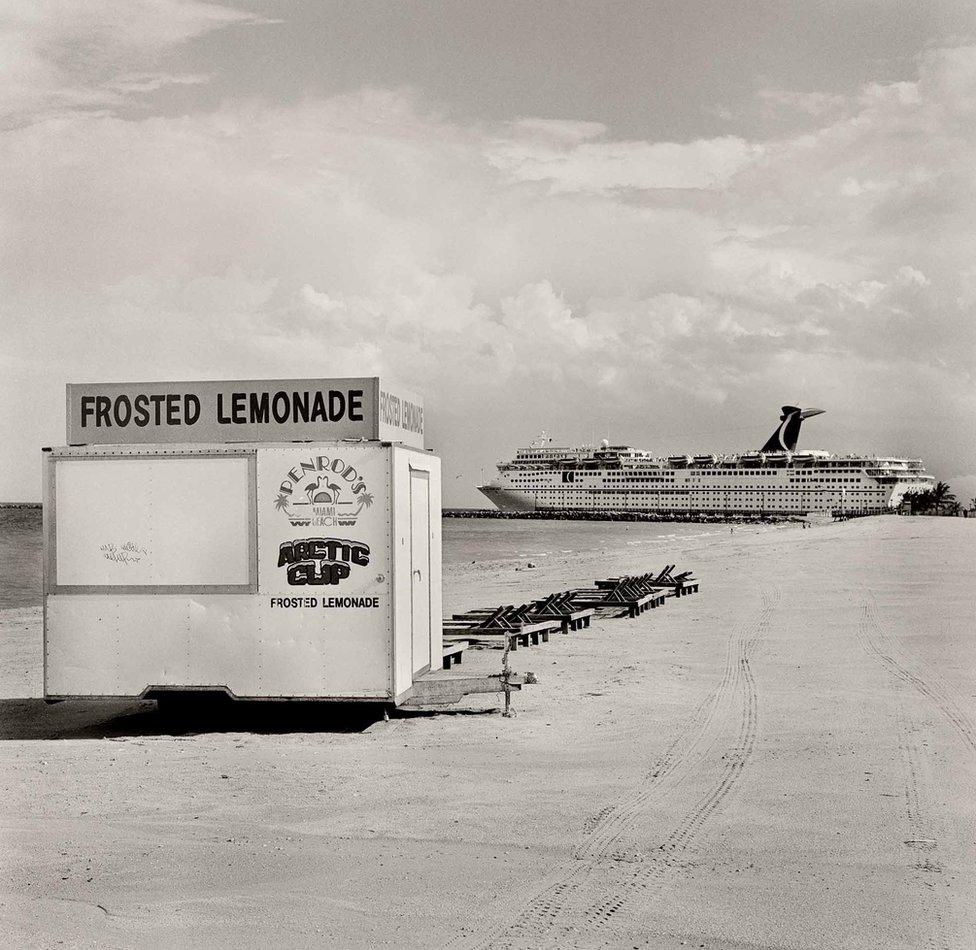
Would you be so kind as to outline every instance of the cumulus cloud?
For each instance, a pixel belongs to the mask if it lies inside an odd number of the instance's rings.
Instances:
[[[427,395],[433,440],[464,487],[477,480],[478,470],[544,426],[564,439],[587,438],[593,429],[662,450],[749,448],[761,440],[778,405],[798,398],[834,411],[817,424],[831,448],[915,451],[954,473],[976,470],[970,448],[957,446],[976,409],[972,382],[976,251],[972,49],[928,50],[919,58],[916,81],[873,85],[844,100],[767,93],[755,108],[795,109],[815,122],[812,128],[760,142],[726,135],[689,142],[619,141],[601,123],[528,117],[493,126],[452,121],[416,91],[377,88],[289,105],[239,100],[173,117],[125,114],[112,103],[174,82],[199,83],[207,77],[147,65],[160,50],[211,30],[255,22],[254,16],[202,3],[111,4],[97,29],[83,30],[79,6],[60,33],[44,7],[14,62],[6,101],[32,119],[9,127],[0,150],[1,391],[15,419],[18,407],[34,421],[4,434],[25,457],[60,438],[63,382],[84,379],[390,374]],[[108,49],[95,76],[69,51],[74,31]]]
[[[234,25],[258,25],[272,22],[255,14],[197,0],[100,0],[96,3],[85,0],[32,0],[28,3],[6,0],[0,7],[0,114],[6,126],[32,121],[38,114],[81,109],[109,108],[121,105],[129,94],[154,91],[164,84],[206,82],[205,76],[147,72],[144,68],[172,48],[210,32]]]
[[[846,96],[817,92],[800,92],[775,88],[764,88],[759,91],[758,96],[763,112],[766,116],[789,118],[794,118],[797,113],[812,117],[836,116],[848,110],[850,104]]]
[[[155,91],[167,85],[196,85],[208,82],[211,78],[209,74],[173,74],[162,72],[150,72],[148,73],[129,73],[121,74],[107,83],[105,88],[123,93],[142,93]]]
[[[548,182],[553,191],[589,191],[601,193],[621,189],[719,189],[727,184],[733,174],[757,156],[762,148],[732,136],[683,143],[663,142],[592,141],[600,130],[590,123],[582,129],[583,134],[554,136],[550,126],[523,122],[511,128],[511,134],[491,142],[487,153],[490,162],[515,180]]]

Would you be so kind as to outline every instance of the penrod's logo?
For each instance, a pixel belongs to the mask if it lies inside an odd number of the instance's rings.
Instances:
[[[353,566],[364,567],[369,564],[370,547],[363,542],[346,539],[324,538],[313,538],[282,542],[279,548],[278,567],[286,567],[287,583],[292,586],[315,585],[336,585],[349,576]]]
[[[292,526],[303,527],[310,525],[320,527],[355,526],[363,510],[371,506],[374,499],[368,491],[363,478],[354,467],[338,456],[316,455],[307,458],[288,471],[279,486],[275,503],[277,510],[284,512]]]

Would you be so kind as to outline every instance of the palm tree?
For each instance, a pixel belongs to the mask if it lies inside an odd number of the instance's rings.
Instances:
[[[932,504],[937,513],[943,505],[953,499],[950,490],[950,486],[946,483],[939,481],[935,486],[931,493],[932,497]]]
[[[933,504],[933,492],[930,488],[920,491],[915,491],[907,494],[911,512],[913,514],[924,513],[932,508]]]

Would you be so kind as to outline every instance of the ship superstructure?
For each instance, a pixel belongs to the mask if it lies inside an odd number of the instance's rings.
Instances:
[[[658,458],[648,452],[621,445],[564,447],[543,439],[529,447],[517,449],[515,459],[499,464],[496,479],[478,488],[502,511],[529,511],[542,509],[679,513],[807,515],[816,512],[859,514],[880,513],[897,507],[906,493],[932,488],[933,481],[920,459],[866,455],[836,455],[820,450],[800,451],[796,449],[801,421],[824,410],[784,406],[778,427],[759,451],[736,454],[681,455]]]

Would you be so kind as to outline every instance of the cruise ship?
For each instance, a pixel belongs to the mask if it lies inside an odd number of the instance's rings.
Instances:
[[[934,480],[919,459],[857,455],[836,455],[820,450],[798,451],[797,444],[802,421],[825,410],[784,406],[778,428],[758,451],[735,454],[682,455],[657,458],[648,452],[604,441],[601,446],[559,447],[544,438],[529,447],[518,449],[514,460],[498,464],[498,477],[478,489],[502,511],[570,510],[732,515],[874,514],[897,507],[905,494],[931,488]]]

